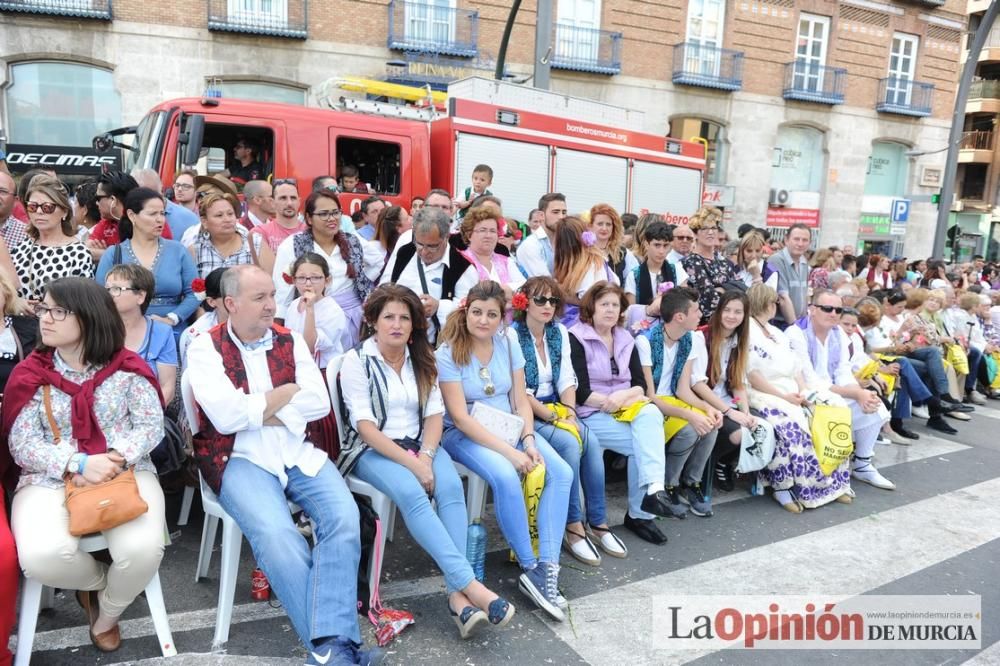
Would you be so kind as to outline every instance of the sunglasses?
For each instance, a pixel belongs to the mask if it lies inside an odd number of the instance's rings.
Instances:
[[[25,205],[25,209],[30,213],[34,213],[41,209],[43,214],[51,214],[62,207],[52,203],[46,203],[30,202]]]
[[[675,241],[688,242],[693,241],[695,237],[693,235],[689,236],[683,235],[682,236],[674,235],[673,238]]]
[[[818,305],[814,304],[813,306],[825,313],[835,313],[839,315],[844,312],[845,308],[836,306],[824,305]]]
[[[297,187],[297,179],[293,178],[286,178],[284,179],[278,179],[272,182],[272,187],[275,188],[280,185],[289,184]]]
[[[488,367],[482,367],[479,372],[479,377],[484,383],[484,392],[486,396],[491,397],[495,394],[495,386],[492,379],[490,371]]]
[[[548,297],[540,296],[535,296],[531,299],[535,305],[541,307],[545,306],[546,304],[550,304],[554,307],[557,307],[561,302],[561,298],[553,296]]]

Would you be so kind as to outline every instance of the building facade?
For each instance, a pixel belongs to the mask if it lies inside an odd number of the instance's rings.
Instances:
[[[799,220],[819,228],[821,244],[848,244],[893,254],[926,255],[932,243],[935,209],[929,200],[945,157],[929,152],[946,144],[967,12],[964,0],[911,0],[906,2],[797,0],[554,0],[551,48],[552,89],[644,111],[647,131],[706,142],[710,157],[705,200],[725,208],[728,228],[747,222],[780,230]],[[315,105],[318,85],[332,77],[348,76],[444,88],[448,81],[471,75],[492,76],[510,2],[435,0],[176,0],[170,3],[112,0],[0,0],[0,88],[3,94],[2,125],[22,167],[46,154],[85,152],[92,136],[109,128],[137,122],[151,106],[166,99],[204,93]],[[515,24],[506,61],[506,75],[530,82],[535,49],[536,1],[524,0]],[[659,211],[679,221],[692,211]]]

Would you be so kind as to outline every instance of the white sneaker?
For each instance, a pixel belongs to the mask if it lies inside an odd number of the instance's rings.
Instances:
[[[929,409],[925,404],[920,406],[913,406],[911,410],[912,415],[914,418],[925,419],[930,419]]]
[[[856,479],[878,488],[886,490],[895,490],[895,484],[882,476],[869,461],[852,470],[852,476]]]

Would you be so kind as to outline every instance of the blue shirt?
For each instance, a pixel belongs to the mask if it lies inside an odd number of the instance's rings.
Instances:
[[[172,328],[164,323],[153,320],[147,314],[145,318],[147,323],[146,335],[141,346],[137,352],[147,363],[155,375],[158,376],[157,364],[177,366],[178,362],[177,347],[175,342]]]
[[[512,386],[512,371],[524,369],[525,361],[520,345],[510,345],[507,336],[499,331],[493,338],[493,354],[487,367],[488,371],[485,379],[479,374],[483,366],[473,353],[467,366],[458,367],[453,359],[450,346],[446,344],[437,349],[436,354],[440,383],[449,382],[461,382],[467,406],[470,411],[474,402],[480,401],[505,412],[511,413],[509,393]],[[447,427],[455,426],[451,416],[446,412],[444,420]],[[495,391],[491,397],[485,393],[486,386],[492,382]]]
[[[355,231],[356,235],[357,235],[366,240],[373,240],[375,233],[375,227],[371,225],[365,225]]]
[[[185,231],[192,226],[200,224],[200,220],[199,216],[189,209],[174,202],[167,200],[165,211],[167,221],[173,238],[180,241]]]
[[[199,307],[199,301],[192,291],[191,284],[198,274],[193,258],[186,248],[178,241],[160,239],[161,248],[152,268],[155,280],[155,289],[154,298],[146,314],[164,316],[173,311],[179,318],[179,323],[174,329],[175,336],[179,337],[187,326],[187,321]],[[102,257],[97,269],[96,278],[99,285],[104,285],[108,273],[114,265],[117,253],[115,248],[109,248]],[[121,249],[121,264],[139,264],[131,248],[131,240],[126,240],[119,245]]]

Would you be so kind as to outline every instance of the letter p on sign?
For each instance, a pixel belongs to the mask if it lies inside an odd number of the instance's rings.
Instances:
[[[907,199],[897,199],[892,201],[891,210],[891,215],[890,222],[896,224],[902,224],[907,222],[910,208],[911,201]]]

